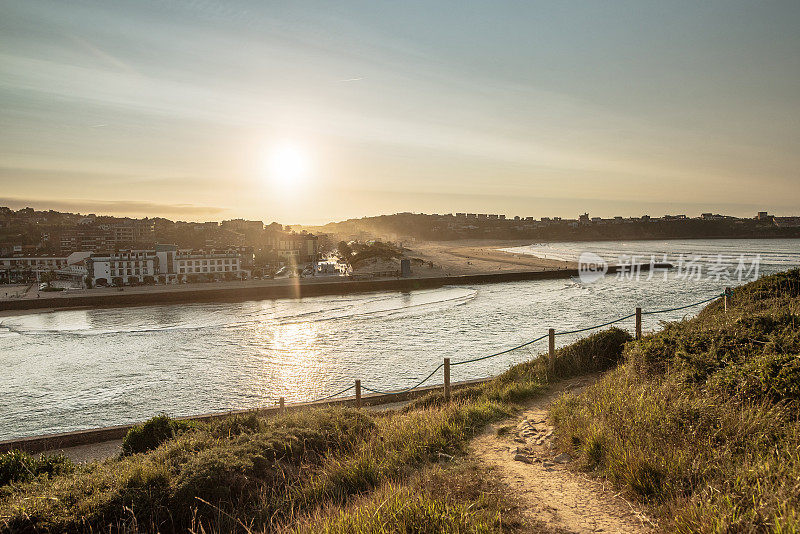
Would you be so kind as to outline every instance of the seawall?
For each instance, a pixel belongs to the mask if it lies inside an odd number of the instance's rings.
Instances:
[[[285,283],[254,284],[246,286],[205,288],[201,287],[171,287],[140,289],[134,288],[127,292],[62,296],[47,296],[35,299],[0,300],[0,311],[50,309],[115,307],[208,302],[226,302],[286,298],[293,298],[381,291],[406,291],[436,288],[448,285],[465,285],[570,278],[579,276],[578,268],[557,270],[505,272],[432,277],[389,278],[368,280],[329,280],[287,279]],[[635,266],[645,272],[652,267],[649,263]],[[611,266],[608,270],[609,275],[618,272],[621,267]],[[652,268],[670,268],[670,264],[657,264]]]

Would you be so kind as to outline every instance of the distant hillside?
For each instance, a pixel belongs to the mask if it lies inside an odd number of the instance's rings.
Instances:
[[[686,238],[761,238],[800,237],[800,226],[777,226],[774,218],[756,219],[745,219],[716,215],[705,218],[666,218],[568,219],[503,219],[496,215],[483,218],[468,218],[464,216],[399,213],[399,214],[351,219],[318,227],[305,227],[310,231],[333,234],[343,239],[360,239],[378,238],[394,241],[409,239],[437,240],[478,239],[529,239],[533,241],[575,241]]]

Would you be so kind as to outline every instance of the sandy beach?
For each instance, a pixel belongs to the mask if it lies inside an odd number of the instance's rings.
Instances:
[[[407,254],[412,257],[417,257],[441,267],[443,274],[448,275],[478,274],[508,271],[534,271],[557,270],[577,267],[577,263],[540,258],[528,255],[510,253],[498,250],[502,248],[518,247],[532,244],[529,240],[459,240],[461,241],[421,242],[408,246],[410,250]]]

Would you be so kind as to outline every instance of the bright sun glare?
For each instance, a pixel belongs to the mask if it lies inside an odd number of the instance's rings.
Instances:
[[[302,147],[296,144],[286,142],[275,145],[271,148],[268,157],[268,164],[269,178],[273,184],[283,187],[291,187],[299,185],[308,179],[311,167],[311,162],[308,152]]]

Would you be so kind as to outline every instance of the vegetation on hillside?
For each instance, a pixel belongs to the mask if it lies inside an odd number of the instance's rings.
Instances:
[[[736,290],[727,314],[718,301],[708,306],[697,318],[665,325],[663,330],[634,342],[627,332],[612,327],[559,350],[553,363],[538,359],[519,364],[488,383],[454,391],[448,404],[438,392],[417,400],[401,411],[384,413],[342,408],[309,409],[265,419],[254,414],[186,426],[162,416],[136,428],[128,437],[124,456],[84,466],[37,470],[29,456],[11,452],[0,457],[0,531],[78,531],[307,532],[547,532],[547,526],[527,523],[514,500],[492,476],[462,456],[468,440],[489,423],[507,417],[523,401],[539,393],[548,382],[592,371],[611,371],[579,395],[564,395],[553,408],[557,445],[579,457],[583,467],[613,481],[629,495],[651,505],[666,530],[682,532],[797,532],[800,488],[800,332],[800,270],[762,279]],[[39,459],[41,466],[60,461]]]
[[[75,467],[69,459],[62,455],[45,456],[41,455],[37,458],[18,450],[14,450],[0,456],[0,487],[15,483],[27,482],[40,477],[49,477],[71,473]]]
[[[401,258],[403,254],[403,250],[389,243],[378,241],[371,243],[364,243],[354,242],[348,243],[343,241],[338,244],[337,251],[338,255],[341,260],[354,268],[358,268],[370,260],[391,260]]]
[[[578,396],[566,395],[553,408],[559,446],[581,455],[585,467],[611,479],[633,497],[652,504],[663,519],[666,530],[677,532],[795,532],[800,529],[800,317],[800,271],[796,270],[762,279],[735,290],[727,314],[719,302],[710,305],[694,319],[665,325],[664,329],[626,347],[625,363]]]
[[[578,224],[576,219],[551,220],[546,222],[508,219],[471,218],[415,213],[398,213],[335,222],[319,227],[308,227],[315,232],[344,236],[360,234],[383,239],[404,239],[413,238],[429,241],[468,239],[525,239],[534,242],[561,241],[581,241],[645,239],[716,238],[726,237],[751,238],[782,237],[787,238],[800,236],[800,228],[778,227],[770,220],[726,218],[709,220],[693,218],[668,220],[644,219],[626,219],[622,221],[608,221],[603,224]]]
[[[559,351],[553,370],[541,359],[516,366],[492,382],[456,392],[454,401],[446,404],[438,393],[419,400],[414,408],[391,414],[350,409],[311,409],[266,419],[251,414],[181,429],[163,415],[135,429],[126,439],[125,456],[78,468],[74,473],[7,485],[0,493],[0,531],[99,531],[110,525],[120,531],[280,531],[288,529],[315,532],[439,532],[438,526],[448,525],[450,532],[546,531],[545,526],[525,524],[515,510],[513,499],[498,489],[485,489],[499,484],[477,474],[478,467],[459,459],[468,439],[490,422],[509,416],[516,403],[540,392],[550,377],[574,374],[586,366],[599,369],[615,364],[629,335],[613,328]]]

